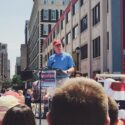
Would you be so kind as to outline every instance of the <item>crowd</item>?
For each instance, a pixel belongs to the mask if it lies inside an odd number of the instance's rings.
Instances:
[[[62,43],[58,40],[53,42],[54,50],[55,50],[55,54],[50,57],[48,63],[49,66],[53,68],[61,68],[66,75],[71,74],[70,78],[68,77],[60,86],[55,88],[51,100],[49,109],[46,108],[47,113],[46,117],[48,124],[49,125],[125,125],[125,121],[123,119],[119,119],[118,116],[118,112],[119,108],[118,105],[114,99],[107,95],[102,85],[96,81],[92,79],[83,77],[82,73],[78,71],[75,71],[74,67],[74,63],[71,56],[70,55],[66,53],[62,53]],[[24,93],[21,89],[16,92],[10,89],[6,91],[3,88],[2,93],[0,99],[0,125],[36,125],[35,121],[35,117],[32,110],[32,105],[30,103],[35,102],[35,98],[34,98],[32,89],[27,89],[26,93]],[[46,99],[47,93],[43,98],[46,103]]]
[[[97,82],[96,81],[89,78],[85,78],[80,76],[80,77],[71,78],[66,80],[63,85],[55,89],[54,95],[53,95],[52,99],[51,106],[47,114],[47,119],[48,125],[77,125],[75,124],[84,125],[125,125],[125,124],[124,120],[122,120],[118,119],[118,106],[115,100],[114,100],[106,94],[102,85]],[[15,94],[16,92],[9,90],[3,94],[0,98],[0,119],[1,123],[0,125],[23,125],[35,125],[35,118],[31,108],[31,104],[29,104],[28,100],[33,101],[32,96],[32,91],[28,89],[26,95],[23,96],[23,94],[21,90],[18,91],[18,96]]]

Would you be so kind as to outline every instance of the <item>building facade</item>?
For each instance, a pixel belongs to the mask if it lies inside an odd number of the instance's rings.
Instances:
[[[48,36],[44,41],[43,60],[43,64],[46,65],[48,58],[52,53],[53,55],[53,49],[51,41],[54,39],[61,39],[61,40],[64,45],[64,51],[71,53],[75,61],[76,65],[76,69],[81,71],[85,76],[93,77],[96,73],[102,73],[106,72],[113,73],[123,73],[125,69],[124,52],[125,48],[124,39],[125,28],[124,30],[125,24],[125,8],[125,4],[124,0],[71,0],[61,17],[56,24]]]
[[[15,73],[16,75],[20,75],[21,71],[21,58],[20,57],[16,57],[16,62],[15,69]]]
[[[21,48],[20,49],[21,53],[20,62],[21,67],[21,71],[24,71],[27,67],[27,45],[25,44],[21,44]]]
[[[10,66],[8,58],[7,45],[7,44],[0,43],[0,81],[3,81],[11,79],[10,78]]]
[[[49,32],[50,32],[57,21],[61,16],[67,5],[68,2],[69,4],[69,0],[60,0],[62,1],[56,0],[34,0],[34,4],[32,10],[31,16],[29,21],[28,28],[29,35],[28,40],[28,69],[32,70],[37,69],[39,69],[43,67],[43,43],[44,39],[48,36]]]
[[[8,58],[7,65],[7,77],[9,81],[10,79],[10,60]]]

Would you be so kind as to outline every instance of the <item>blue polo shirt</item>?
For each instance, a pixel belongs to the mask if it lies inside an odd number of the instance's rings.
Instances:
[[[75,66],[72,56],[68,53],[63,52],[60,54],[54,54],[49,57],[48,64],[49,67],[56,68],[63,70],[66,70],[70,68]]]

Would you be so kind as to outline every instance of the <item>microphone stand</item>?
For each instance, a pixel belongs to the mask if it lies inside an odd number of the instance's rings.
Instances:
[[[41,82],[41,70],[39,73],[39,77],[40,89],[40,98],[39,111],[39,125],[41,125],[41,115],[42,117],[41,113],[42,115],[41,106],[42,102],[41,97],[42,96],[41,89],[42,89]]]

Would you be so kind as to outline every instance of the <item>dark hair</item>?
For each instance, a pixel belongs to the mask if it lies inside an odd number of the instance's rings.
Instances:
[[[74,76],[75,78],[78,73],[79,76],[83,76],[83,75],[80,71],[75,71]]]
[[[3,119],[2,124],[3,125],[36,125],[35,120],[35,119],[34,115],[32,111],[29,107],[25,105],[20,104],[18,105],[17,105],[9,109],[6,113]]]
[[[115,123],[118,119],[118,112],[119,108],[118,110],[118,105],[115,100],[114,100],[110,97],[108,97],[109,110],[110,124],[110,125],[114,125]]]

